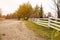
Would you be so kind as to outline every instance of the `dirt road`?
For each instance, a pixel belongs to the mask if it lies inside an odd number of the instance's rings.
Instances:
[[[36,37],[34,33],[30,30],[26,28],[26,24],[25,26],[24,22],[15,20],[16,21],[12,20],[6,20],[2,22],[0,22],[0,40],[47,40],[44,38],[40,37]]]

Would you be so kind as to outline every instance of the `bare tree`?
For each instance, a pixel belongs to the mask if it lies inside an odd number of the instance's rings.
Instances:
[[[51,12],[48,12],[47,18],[52,17]]]
[[[56,9],[53,10],[56,10],[58,18],[60,18],[60,0],[52,0]]]

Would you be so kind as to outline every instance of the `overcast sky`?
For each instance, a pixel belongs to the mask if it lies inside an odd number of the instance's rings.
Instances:
[[[8,13],[12,13],[16,10],[18,9],[16,8],[20,7],[18,6],[29,1],[30,4],[31,2],[31,4],[34,8],[37,3],[40,7],[41,3],[44,9],[44,13],[46,14],[48,12],[52,12],[52,10],[50,7],[53,6],[49,3],[51,2],[52,4],[52,1],[50,0],[0,0],[0,8],[2,9],[3,15],[6,15]],[[54,15],[55,15],[56,14],[54,14]],[[52,14],[53,14],[53,13],[52,13]]]

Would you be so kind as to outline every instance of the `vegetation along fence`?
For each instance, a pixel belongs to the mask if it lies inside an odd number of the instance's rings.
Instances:
[[[50,27],[55,29],[59,31],[60,31],[60,19],[58,17],[57,19],[53,18],[49,17],[51,18],[29,18],[30,21],[32,21],[37,24],[45,27]]]

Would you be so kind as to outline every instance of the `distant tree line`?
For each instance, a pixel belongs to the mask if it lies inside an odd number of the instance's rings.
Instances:
[[[5,19],[17,19],[17,17],[16,13],[9,13],[11,14],[7,14],[5,17]]]
[[[36,5],[33,9],[32,5],[28,2],[26,3],[25,3],[19,6],[19,7],[14,13],[6,14],[8,15],[3,15],[2,17],[6,19],[16,19],[20,20],[21,18],[25,20],[28,20],[30,18],[44,18],[42,17],[47,18],[48,18],[52,16],[50,12],[49,11],[47,17],[45,13],[44,15],[44,11],[41,3],[41,6]],[[1,16],[1,12],[0,15]]]

